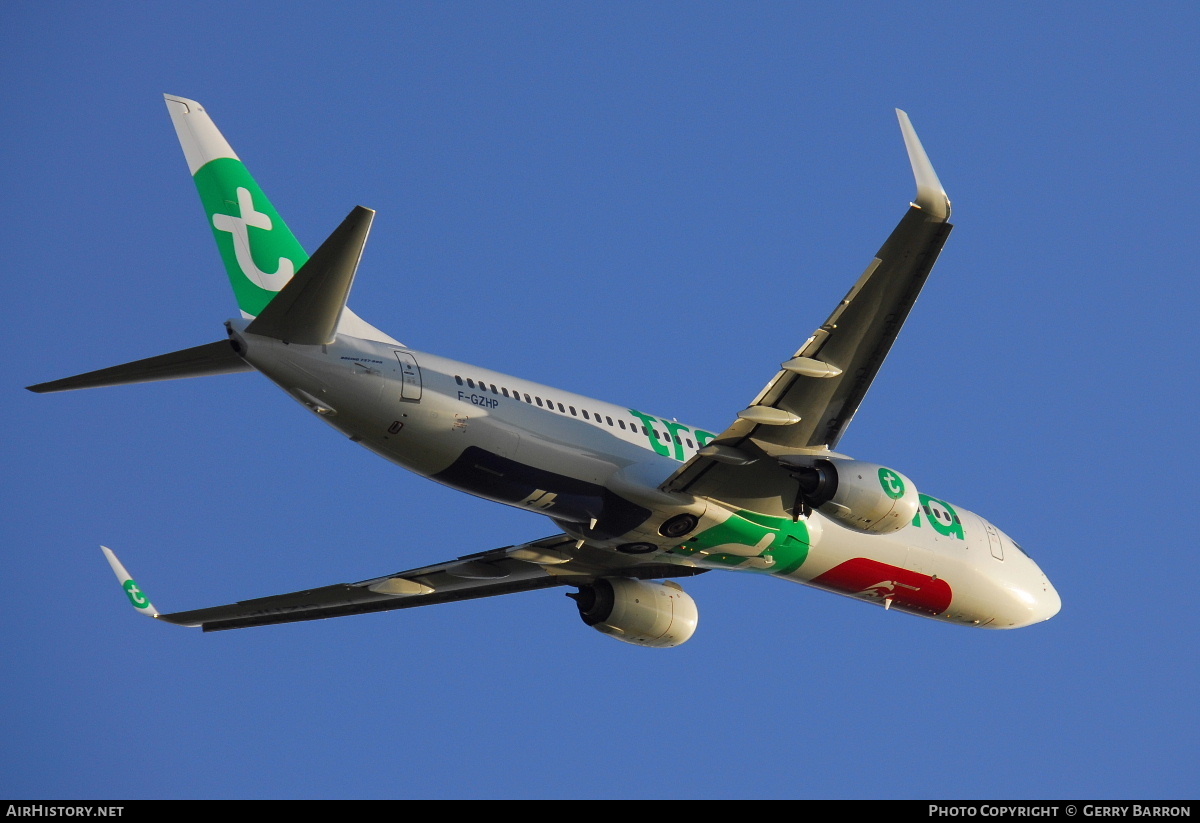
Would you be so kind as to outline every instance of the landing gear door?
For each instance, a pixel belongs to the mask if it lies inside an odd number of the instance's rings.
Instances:
[[[395,351],[395,355],[398,361],[401,380],[401,400],[415,402],[419,402],[422,395],[422,380],[419,367],[413,355],[407,352]]]

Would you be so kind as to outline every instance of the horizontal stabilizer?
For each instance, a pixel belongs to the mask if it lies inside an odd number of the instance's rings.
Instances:
[[[252,371],[253,367],[240,358],[227,339],[179,351],[27,387],[31,392],[44,393],[175,379],[200,376]]]
[[[333,342],[375,214],[373,210],[357,206],[345,219],[279,293],[246,328],[247,333],[266,336],[296,344],[319,345]]]

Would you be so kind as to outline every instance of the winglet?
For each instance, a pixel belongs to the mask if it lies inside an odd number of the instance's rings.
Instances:
[[[950,201],[906,113],[897,108],[896,111],[917,185],[917,195],[914,204],[935,218],[944,221],[949,219],[951,211]]]
[[[140,612],[157,618],[159,614],[145,594],[135,582],[116,556],[108,547],[100,546],[103,552],[133,606]]]

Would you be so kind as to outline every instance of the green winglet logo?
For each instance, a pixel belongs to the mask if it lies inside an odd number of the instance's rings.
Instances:
[[[195,172],[194,179],[233,287],[240,310],[256,317],[308,259],[307,254],[241,162],[231,158],[219,158],[209,162]]]
[[[134,607],[143,610],[150,606],[150,601],[137,585],[133,579],[129,579],[122,585],[130,601]]]
[[[889,469],[881,467],[878,472],[879,481],[883,490],[888,497],[892,499],[898,499],[904,495],[905,491],[905,486],[902,479],[896,473]]]

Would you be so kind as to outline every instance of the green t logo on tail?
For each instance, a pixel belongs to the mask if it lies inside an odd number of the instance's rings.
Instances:
[[[293,261],[285,257],[279,257],[277,270],[270,274],[257,267],[250,250],[248,226],[268,231],[273,228],[273,222],[268,214],[255,210],[252,196],[248,189],[239,186],[236,190],[239,216],[217,213],[212,215],[214,229],[233,234],[235,259],[243,273],[257,284],[271,291],[279,291],[294,274]]]
[[[257,316],[277,293],[308,260],[308,256],[266,196],[240,161],[232,158],[216,158],[197,170],[194,179],[241,310],[251,316]]]
[[[135,580],[129,579],[122,585],[130,601],[134,607],[144,610],[150,606],[150,602],[134,581]]]

